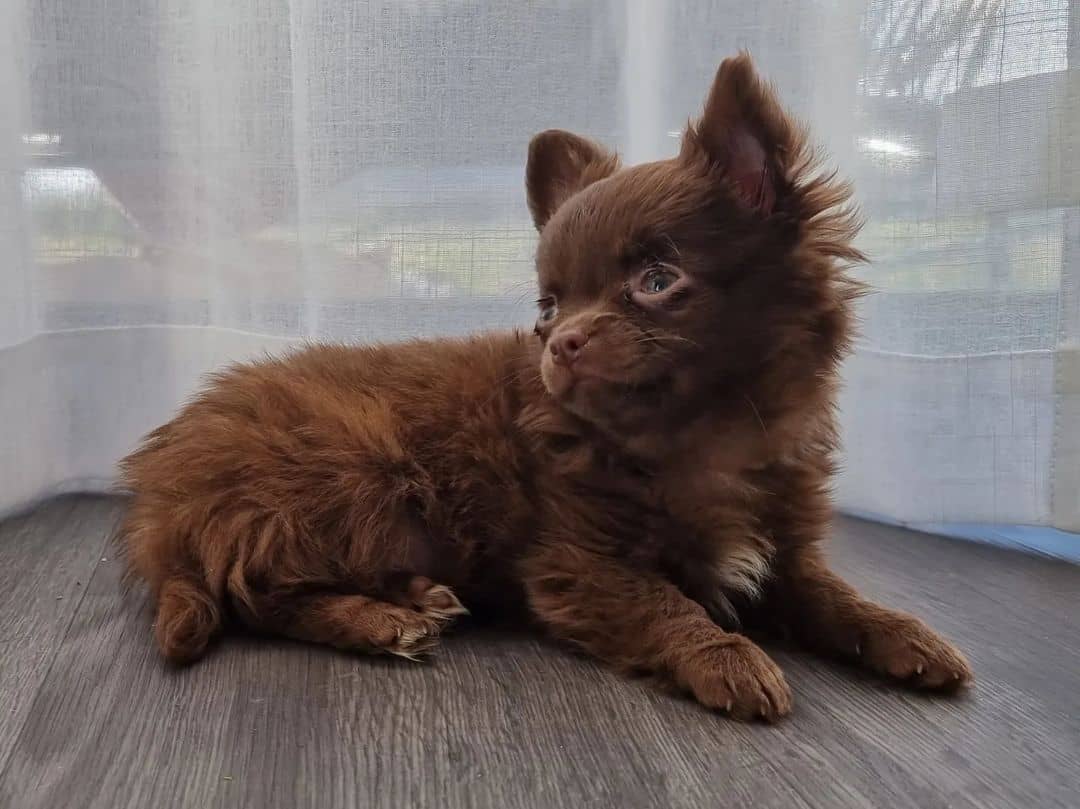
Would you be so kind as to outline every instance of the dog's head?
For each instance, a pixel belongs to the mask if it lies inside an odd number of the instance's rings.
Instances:
[[[748,56],[744,53],[721,64],[701,117],[686,128],[677,158],[624,168],[615,154],[580,136],[556,130],[540,133],[530,143],[526,180],[529,206],[540,236],[537,254],[539,285],[537,332],[543,344],[541,374],[547,390],[563,407],[610,434],[672,433],[704,412],[751,404],[758,418],[788,404],[833,372],[847,345],[853,284],[843,276],[843,264],[861,258],[851,244],[857,228],[847,203],[849,188],[817,174],[802,131],[781,109],[771,88],[758,77]]]

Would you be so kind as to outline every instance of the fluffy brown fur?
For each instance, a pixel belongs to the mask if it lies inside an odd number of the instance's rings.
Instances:
[[[322,346],[225,371],[122,465],[134,501],[121,533],[133,572],[148,582],[157,604],[156,638],[166,658],[194,661],[228,622],[343,648],[413,656],[427,649],[446,624],[468,608],[493,615],[522,608],[548,632],[625,671],[646,673],[736,717],[775,719],[789,712],[792,698],[780,669],[738,627],[780,631],[823,653],[845,656],[882,675],[927,688],[959,687],[972,676],[962,655],[915,618],[869,603],[827,569],[820,546],[829,526],[837,366],[848,348],[854,286],[843,267],[858,259],[848,187],[817,173],[802,130],[789,120],[744,53],[721,64],[701,119],[688,126],[677,158],[626,168],[608,151],[568,132],[542,132],[529,145],[528,202],[540,234],[537,262],[541,312],[535,335],[516,333],[375,347]]]

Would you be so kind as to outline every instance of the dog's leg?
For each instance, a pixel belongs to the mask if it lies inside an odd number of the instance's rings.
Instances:
[[[738,719],[763,718],[771,722],[791,712],[791,694],[780,669],[760,648],[742,635],[725,632],[711,621],[703,607],[682,594],[673,584],[647,571],[635,569],[615,559],[567,543],[539,545],[523,563],[522,571],[531,610],[553,635],[624,671],[649,674],[690,693],[706,707],[726,711]]]
[[[416,576],[409,584],[400,603],[391,603],[359,594],[324,592],[296,594],[286,592],[261,594],[254,599],[255,610],[244,616],[245,622],[254,627],[302,640],[331,645],[340,649],[392,654],[411,659],[415,659],[435,646],[439,634],[454,618],[468,612],[448,587],[433,583],[424,577]]]
[[[817,546],[809,545],[789,549],[778,558],[766,606],[801,644],[820,652],[842,657],[865,667],[876,673],[920,688],[951,690],[967,685],[974,675],[963,654],[914,616],[881,606],[866,599],[828,568]]]

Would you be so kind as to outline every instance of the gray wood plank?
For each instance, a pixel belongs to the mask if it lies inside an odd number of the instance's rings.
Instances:
[[[971,697],[953,702],[905,693],[846,668],[782,648],[774,650],[797,694],[795,715],[776,727],[738,725],[602,669],[545,642],[519,635],[470,629],[448,638],[432,664],[354,657],[303,644],[231,637],[202,664],[176,671],[160,663],[151,642],[148,610],[139,596],[121,597],[115,563],[99,564],[40,688],[14,697],[25,718],[0,780],[0,806],[27,807],[493,807],[687,807],[714,806],[956,809],[1072,807],[1080,788],[1080,666],[1076,665],[1080,568],[843,519],[832,551],[837,566],[871,596],[924,617],[968,651],[980,679]],[[90,548],[104,536],[104,522],[77,528]],[[55,529],[62,517],[43,512]]]
[[[951,700],[901,691],[839,665],[812,663],[798,655],[783,655],[787,668],[797,671],[796,686],[800,709],[811,715],[817,738],[832,741],[843,754],[830,756],[830,764],[843,763],[838,775],[853,783],[882,783],[891,804],[924,807],[1074,807],[1080,792],[1080,664],[1077,659],[1076,609],[1080,604],[1080,569],[1063,563],[852,520],[840,521],[832,553],[835,562],[861,590],[882,602],[915,613],[957,643],[971,658],[977,678],[973,691],[963,699]]]
[[[1080,567],[1055,560],[853,520],[844,520],[839,523],[831,553],[835,566],[868,595],[885,604],[916,613],[957,644],[971,658],[978,680],[1001,682],[1041,700],[1059,712],[1080,714],[1080,688],[1065,689],[1080,677]]]
[[[35,807],[247,806],[256,807],[523,807],[546,806],[694,807],[711,804],[719,794],[760,807],[807,807],[806,802],[747,741],[754,729],[722,721],[689,703],[671,699],[550,646],[528,638],[476,632],[449,639],[433,665],[353,657],[298,644],[232,639],[198,666],[176,672],[160,662],[150,643],[148,611],[137,601],[118,598],[116,566],[102,564],[98,570],[0,783],[0,805]]]
[[[55,500],[36,511],[0,523],[0,705],[0,772],[27,717],[33,698],[48,671],[60,641],[76,611],[93,570],[102,553],[107,532],[111,531],[120,512],[120,502],[90,497],[67,497]]]

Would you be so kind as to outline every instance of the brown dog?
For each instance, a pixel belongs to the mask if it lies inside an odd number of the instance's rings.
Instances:
[[[540,310],[535,335],[516,333],[378,347],[315,346],[279,360],[231,367],[123,463],[123,479],[135,497],[121,534],[133,572],[149,583],[157,603],[156,637],[165,656],[180,663],[198,658],[228,618],[261,630],[344,648],[413,656],[429,648],[445,625],[468,607],[494,614],[523,607],[547,631],[622,670],[649,674],[739,718],[778,718],[791,710],[791,696],[780,669],[738,627],[781,630],[819,652],[847,657],[880,674],[927,688],[956,688],[972,676],[962,655],[915,618],[866,601],[825,566],[820,545],[829,528],[837,365],[848,348],[855,284],[844,276],[844,265],[862,258],[850,244],[856,230],[847,187],[816,173],[801,130],[787,117],[744,53],[721,64],[701,119],[687,128],[675,159],[624,168],[615,155],[569,132],[544,131],[529,145],[528,202],[540,236],[537,258]]]

